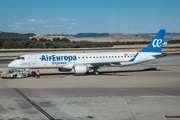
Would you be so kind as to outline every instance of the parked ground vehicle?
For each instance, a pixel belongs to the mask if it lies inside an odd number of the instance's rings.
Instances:
[[[7,72],[2,72],[1,75],[2,78],[21,78],[28,77],[29,76],[29,72],[17,70],[16,69],[13,69],[9,70],[5,71]]]

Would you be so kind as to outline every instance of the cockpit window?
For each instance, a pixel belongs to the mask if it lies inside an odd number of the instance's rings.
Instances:
[[[16,60],[24,60],[26,58],[24,57],[20,57],[16,58]]]

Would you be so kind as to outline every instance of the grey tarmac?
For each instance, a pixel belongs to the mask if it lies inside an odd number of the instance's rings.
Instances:
[[[61,73],[56,69],[40,69],[41,76],[46,75],[52,76],[52,78],[41,78],[39,79],[30,77],[21,79],[0,79],[0,119],[7,120],[45,120],[49,119],[34,107],[26,100],[16,92],[13,88],[17,88],[19,90],[30,99],[50,115],[57,120],[165,120],[163,115],[180,116],[180,61],[180,55],[178,54],[171,55],[163,58],[133,66],[123,67],[112,67],[101,69],[99,69],[101,75],[93,75],[91,72],[87,75],[75,75],[67,72]],[[60,78],[53,78],[54,75],[62,75],[67,73],[67,76]],[[4,67],[8,64],[2,64],[5,66],[0,67],[0,71],[4,71],[10,68]],[[170,120],[174,118],[168,118],[167,120]]]

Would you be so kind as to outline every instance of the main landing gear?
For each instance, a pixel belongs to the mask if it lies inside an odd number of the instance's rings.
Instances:
[[[99,68],[89,68],[89,71],[86,72],[87,75],[91,69],[92,70],[93,70],[94,75],[99,75],[99,71],[96,70]]]
[[[99,75],[99,71],[96,70],[98,69],[94,69],[93,73],[96,75]]]

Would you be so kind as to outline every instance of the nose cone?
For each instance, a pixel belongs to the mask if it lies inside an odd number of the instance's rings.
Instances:
[[[14,67],[13,63],[12,62],[7,66],[11,68]]]
[[[9,65],[8,63],[8,67],[12,67],[12,66],[11,62]]]

